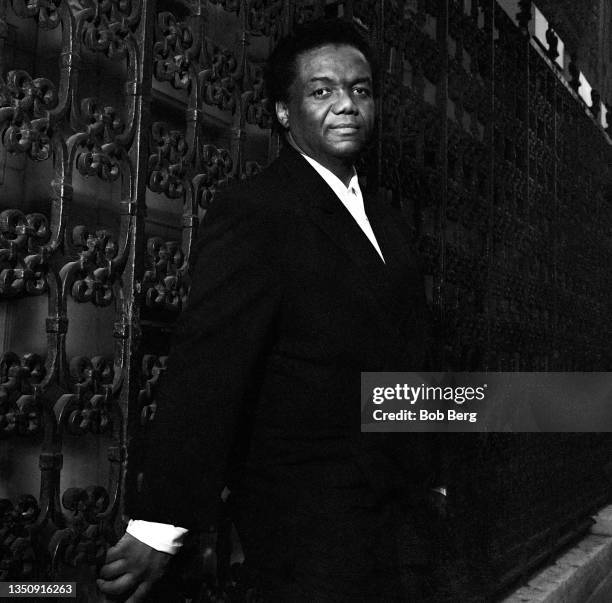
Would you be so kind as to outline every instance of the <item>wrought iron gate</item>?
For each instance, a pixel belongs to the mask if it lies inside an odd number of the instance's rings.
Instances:
[[[298,23],[327,13],[356,21],[377,48],[382,74],[378,140],[360,170],[383,203],[401,204],[418,237],[438,341],[435,364],[452,368],[504,370],[611,370],[610,277],[610,143],[589,110],[525,32],[530,2],[521,2],[518,27],[494,0],[437,1],[429,0],[0,0],[0,333],[2,341],[0,375],[0,579],[77,579],[82,599],[95,600],[94,569],[121,530],[126,463],[137,471],[138,458],[126,458],[127,443],[138,443],[155,414],[155,384],[163,373],[168,336],[188,290],[187,264],[198,221],[221,185],[257,173],[278,151],[263,87],[262,66],[278,38]],[[610,495],[605,469],[611,446],[608,436],[471,438],[458,436],[453,465],[457,541],[471,560],[476,590],[493,594],[583,525],[587,514]],[[478,511],[489,524],[476,540],[467,536]],[[522,518],[519,530],[510,519]]]

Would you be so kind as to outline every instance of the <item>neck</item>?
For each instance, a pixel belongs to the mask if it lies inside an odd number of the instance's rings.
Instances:
[[[347,188],[354,173],[354,165],[352,161],[332,158],[329,158],[322,160],[318,157],[310,155],[301,149],[294,140],[290,132],[287,132],[286,138],[289,143],[294,149],[303,154],[307,155],[330,171],[341,180]]]
[[[352,162],[348,164],[342,162],[324,163],[320,161],[316,158],[313,158],[317,161],[322,165],[329,170],[341,180],[347,188],[354,173],[353,164]]]

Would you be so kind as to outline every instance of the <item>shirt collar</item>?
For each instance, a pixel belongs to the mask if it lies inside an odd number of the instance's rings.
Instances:
[[[355,167],[352,168],[353,174],[349,182],[348,186],[345,186],[341,179],[337,177],[334,173],[312,158],[303,152],[295,142],[289,133],[287,139],[291,146],[297,150],[308,162],[334,191],[337,194],[341,193],[345,195],[352,190],[355,194],[359,194],[360,190],[357,173]]]

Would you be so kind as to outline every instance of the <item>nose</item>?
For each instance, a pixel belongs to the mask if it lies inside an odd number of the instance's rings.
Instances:
[[[357,105],[356,105],[352,96],[351,91],[345,90],[344,89],[339,92],[339,95],[334,104],[332,108],[333,112],[337,114],[357,114],[359,111]]]

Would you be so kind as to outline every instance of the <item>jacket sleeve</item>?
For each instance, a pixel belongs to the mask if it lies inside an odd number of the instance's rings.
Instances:
[[[274,214],[255,201],[240,199],[235,195],[218,199],[209,211],[199,234],[188,305],[178,322],[166,372],[156,396],[157,409],[150,433],[144,445],[144,469],[138,490],[127,509],[132,518],[171,524],[188,528],[209,527],[216,519],[221,490],[226,483],[228,463],[241,417],[253,411],[262,364],[271,343],[281,294],[280,260],[283,256],[282,241],[285,237]]]

